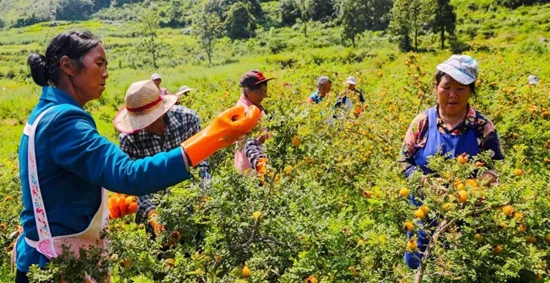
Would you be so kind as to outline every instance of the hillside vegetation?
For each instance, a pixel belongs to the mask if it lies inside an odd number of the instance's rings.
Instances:
[[[285,1],[260,2],[261,16],[252,16],[256,27],[243,38],[231,38],[229,10],[254,14],[254,5],[233,6],[237,1],[185,1],[111,2],[79,19],[48,21],[17,25],[35,6],[25,1],[2,1],[4,26],[0,38],[0,200],[4,209],[0,216],[0,282],[15,282],[9,270],[10,234],[18,227],[21,208],[17,152],[19,140],[31,109],[37,103],[40,91],[29,76],[25,60],[32,51],[43,52],[52,36],[67,30],[88,29],[101,38],[109,58],[109,77],[103,97],[86,105],[102,135],[116,143],[118,134],[111,121],[123,104],[125,92],[132,82],[148,79],[154,71],[163,75],[163,85],[174,93],[183,84],[195,89],[181,103],[197,112],[204,126],[219,112],[235,104],[241,91],[237,80],[246,70],[259,69],[276,80],[270,81],[265,106],[269,114],[261,124],[275,135],[266,144],[269,172],[263,187],[257,178],[238,175],[233,166],[233,146],[210,157],[213,170],[212,190],[204,196],[197,182],[189,181],[173,186],[171,195],[160,196],[160,218],[171,229],[153,242],[131,217],[111,221],[109,261],[115,282],[413,282],[418,274],[403,263],[403,252],[408,249],[404,223],[411,223],[414,230],[427,228],[415,218],[416,207],[400,194],[405,189],[412,192],[420,187],[426,194],[425,204],[429,209],[428,216],[456,223],[440,236],[424,269],[422,282],[542,282],[550,279],[550,169],[550,64],[550,4],[507,1],[451,1],[457,17],[453,36],[446,31],[445,48],[441,49],[440,34],[420,24],[416,52],[403,52],[399,32],[391,31],[391,18],[358,33],[353,42],[347,36],[339,9],[315,19],[309,14],[283,14],[279,12]],[[495,123],[507,158],[495,165],[500,177],[499,184],[486,189],[467,179],[476,167],[474,157],[464,164],[454,160],[434,159],[432,165],[443,179],[429,178],[425,184],[407,183],[396,162],[406,129],[417,113],[435,104],[432,77],[436,66],[456,51],[473,56],[481,64],[476,94],[469,102]],[[365,94],[365,111],[357,118],[353,115],[329,122],[337,94],[344,89],[343,81],[352,74]],[[210,52],[202,39],[196,18],[209,7],[208,13],[220,12]],[[307,105],[304,100],[314,89],[317,76],[328,75],[333,81],[332,93],[319,105]],[[95,271],[86,259],[79,264],[69,260],[53,263],[76,283],[81,270]],[[159,255],[158,248],[172,242],[175,235],[185,240]],[[528,86],[527,75],[538,74],[541,84]],[[55,268],[43,272],[40,276],[60,275]],[[194,208],[191,215],[180,208]],[[467,191],[469,199],[457,199]]]

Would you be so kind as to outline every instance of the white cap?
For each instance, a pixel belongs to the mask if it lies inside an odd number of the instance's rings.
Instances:
[[[151,76],[151,80],[162,79],[161,75],[157,73],[155,73]]]
[[[174,95],[181,95],[186,93],[192,90],[192,88],[190,88],[187,86],[184,86],[180,87],[178,92]]]
[[[356,79],[352,76],[351,76],[346,79],[346,83],[354,85],[357,85],[357,83]]]
[[[539,84],[539,78],[535,75],[529,75],[528,78],[528,83],[531,85]]]

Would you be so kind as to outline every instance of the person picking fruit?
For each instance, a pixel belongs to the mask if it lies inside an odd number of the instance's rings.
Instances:
[[[266,165],[268,160],[263,148],[263,144],[270,135],[262,128],[260,136],[239,141],[235,153],[235,161],[234,165],[240,173],[254,174],[257,173],[261,176],[266,173]],[[245,107],[246,111],[251,107],[254,106],[262,110],[262,116],[266,116],[262,104],[263,99],[267,96],[268,81],[274,78],[266,78],[262,72],[253,70],[245,73],[240,80],[240,85],[242,88],[242,93],[236,105]]]
[[[55,258],[63,253],[62,246],[67,245],[76,259],[80,250],[91,246],[105,249],[107,244],[101,236],[107,225],[109,211],[106,190],[133,195],[143,195],[160,190],[190,178],[189,168],[198,164],[219,149],[228,146],[253,129],[259,118],[260,110],[252,106],[245,115],[243,107],[234,107],[218,115],[210,125],[175,148],[144,159],[133,160],[117,146],[98,133],[94,119],[84,108],[87,103],[100,98],[105,89],[108,77],[106,52],[100,40],[88,32],[71,31],[59,34],[49,44],[44,55],[36,53],[30,55],[27,60],[34,82],[41,87],[42,94],[37,104],[31,112],[19,146],[19,162],[23,209],[20,215],[23,231],[16,241],[13,257],[17,270],[15,282],[19,283],[28,282],[27,273],[31,265],[35,264],[44,269],[51,258]],[[118,115],[133,115],[141,111],[160,113],[175,103],[169,96],[162,97],[158,94],[137,108],[122,112]],[[153,81],[131,84],[129,92],[147,92],[151,88],[157,89]],[[109,279],[89,278],[88,282],[109,282]]]
[[[155,155],[160,152],[167,152],[178,147],[183,142],[198,133],[201,129],[198,116],[195,111],[177,104],[178,96],[163,96],[168,102],[165,106],[155,105],[148,111],[136,111],[132,109],[141,109],[159,96],[159,90],[152,87],[151,83],[145,81],[139,84],[149,87],[135,88],[130,88],[125,97],[125,106],[114,119],[114,125],[121,132],[119,136],[119,146],[131,159],[136,160]],[[145,224],[147,231],[154,236],[163,230],[156,219],[157,211],[151,194],[139,196],[138,202],[139,206],[136,213],[135,222],[139,224]],[[200,186],[206,191],[211,178],[208,160],[206,159],[197,164],[201,181]]]
[[[466,55],[453,55],[446,61],[438,65],[434,78],[435,93],[437,97],[436,105],[417,115],[411,123],[405,136],[399,161],[401,163],[404,175],[408,179],[412,177],[414,172],[420,171],[422,176],[433,173],[427,166],[429,157],[441,151],[441,154],[449,154],[448,158],[458,158],[459,162],[465,163],[469,160],[465,156],[473,157],[482,152],[490,151],[493,160],[500,160],[504,159],[500,141],[494,125],[491,121],[472,107],[469,102],[469,98],[476,93],[476,81],[478,74],[478,62],[473,58]],[[418,252],[407,252],[404,257],[408,267],[415,268],[419,266],[422,254]],[[418,251],[423,252],[428,242],[425,232],[418,234]],[[489,183],[494,183],[498,180],[495,170],[487,170],[480,178],[487,179]],[[422,202],[411,194],[411,203],[420,206]]]

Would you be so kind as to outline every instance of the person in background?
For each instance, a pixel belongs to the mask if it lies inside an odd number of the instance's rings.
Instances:
[[[539,84],[539,80],[538,76],[534,75],[529,75],[528,78],[528,84],[531,85],[537,85]]]
[[[265,166],[267,162],[267,157],[263,149],[263,144],[269,135],[263,128],[259,136],[240,141],[237,145],[235,153],[235,167],[240,173],[255,174],[254,170],[258,173],[262,174],[265,173]],[[254,70],[245,73],[240,80],[240,86],[243,88],[239,99],[236,105],[245,107],[246,110],[253,105],[262,110],[262,116],[265,116],[265,112],[261,102],[267,97],[268,81],[274,78],[266,78],[262,72]]]
[[[469,98],[477,92],[475,84],[478,74],[478,63],[472,57],[464,55],[453,55],[446,61],[438,65],[434,78],[435,92],[437,96],[437,101],[436,105],[426,110],[415,117],[409,127],[405,136],[399,161],[406,179],[410,179],[418,170],[422,176],[433,172],[427,167],[429,157],[442,150],[441,154],[449,154],[449,159],[464,155],[473,157],[484,151],[490,151],[493,160],[502,160],[504,157],[498,135],[492,122],[472,107],[469,103]],[[406,252],[404,257],[407,265],[414,269],[418,268],[424,251],[429,241],[427,234],[419,229],[418,236],[418,248],[421,252]],[[496,182],[498,176],[494,170],[487,170],[480,178],[490,183]],[[418,206],[422,204],[421,199],[411,194],[411,203]],[[408,231],[408,237],[413,235]]]
[[[317,80],[316,87],[317,85],[317,90],[310,95],[307,100],[307,102],[313,104],[317,104],[321,102],[327,95],[330,92],[332,83],[328,76],[320,76]]]
[[[340,109],[346,111],[354,110],[354,114],[357,118],[363,110],[362,105],[365,101],[362,90],[356,88],[357,84],[356,80],[352,75],[346,79],[345,84],[347,89],[340,93],[336,100],[336,104],[335,105],[336,109]]]
[[[144,107],[151,101],[155,101],[159,96],[159,90],[152,81],[135,82],[143,87],[130,87],[125,98],[125,106],[114,119],[114,125],[121,132],[119,136],[119,147],[133,160],[141,159],[162,152],[167,152],[177,147],[183,142],[201,131],[198,115],[191,109],[177,105],[178,95],[163,96],[167,102],[164,106],[157,104],[151,107],[149,111],[139,111],[132,115],[122,115],[130,109],[139,109]],[[148,194],[139,197],[135,221],[138,224],[145,224],[148,232],[155,235],[159,234],[162,230],[156,218],[157,213],[155,205],[152,201],[152,195]],[[197,164],[203,190],[207,189],[210,178],[210,167],[207,159]]]
[[[168,89],[163,87],[161,87],[162,79],[161,75],[157,73],[154,73],[151,77],[151,79],[155,84],[159,90],[161,95],[163,96],[165,95],[169,95],[170,93]]]
[[[178,92],[175,95],[179,97],[177,103],[176,101],[176,105],[180,105],[183,103],[188,104],[188,106],[191,102],[191,98],[187,95],[194,89],[187,87],[189,86],[184,86],[180,87]]]
[[[102,236],[108,220],[107,194],[105,189],[132,195],[143,195],[160,190],[190,178],[189,168],[198,164],[218,149],[228,146],[253,129],[259,119],[260,111],[251,106],[246,117],[243,107],[234,107],[220,114],[208,127],[168,152],[162,152],[150,157],[134,161],[116,145],[98,133],[94,119],[84,108],[87,103],[101,97],[109,76],[107,69],[108,62],[105,50],[99,39],[88,32],[71,31],[59,34],[50,42],[44,54],[32,53],[27,60],[34,82],[41,87],[42,93],[37,104],[31,112],[19,145],[19,162],[23,210],[20,215],[23,230],[16,242],[12,260],[17,269],[15,283],[28,283],[27,273],[31,265],[35,264],[44,269],[49,261],[62,253],[62,244],[69,246],[72,253],[77,257],[81,248],[95,246],[101,249],[107,248]],[[128,114],[164,108],[171,103],[161,96]]]

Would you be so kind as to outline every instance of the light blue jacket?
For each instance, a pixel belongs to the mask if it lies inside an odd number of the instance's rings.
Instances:
[[[81,108],[73,98],[63,91],[52,87],[43,87],[39,102],[31,112],[28,123],[32,124],[41,112],[55,105],[60,105],[46,114],[39,123],[35,138],[35,148],[40,186],[52,236],[66,235],[81,232],[87,227],[101,203],[101,187],[117,192],[135,195],[144,195],[176,184],[190,177],[182,156],[182,151],[179,147],[168,152],[159,153],[155,156],[133,161],[117,146],[98,133],[92,116]],[[26,273],[31,264],[38,264],[43,268],[48,260],[24,241],[23,236],[33,240],[38,240],[28,181],[28,163],[27,158],[28,136],[23,135],[20,142],[19,153],[20,174],[22,186],[22,199],[24,208],[20,216],[24,232],[17,244],[17,269]]]

